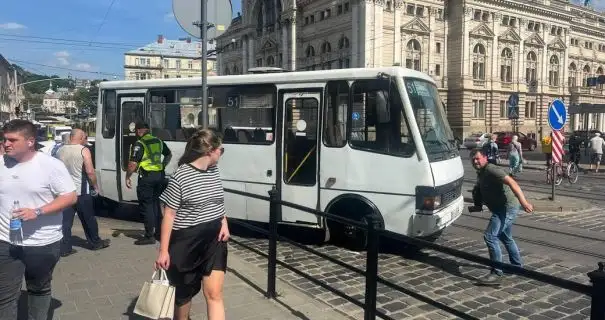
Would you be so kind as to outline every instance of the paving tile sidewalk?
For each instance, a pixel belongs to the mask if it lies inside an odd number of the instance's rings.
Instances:
[[[53,319],[67,320],[72,319],[101,320],[116,319],[143,319],[132,314],[136,299],[144,282],[150,278],[153,272],[152,264],[156,256],[157,246],[135,246],[133,237],[141,232],[142,224],[102,218],[98,218],[101,236],[112,240],[111,247],[98,251],[87,250],[81,225],[75,223],[73,228],[75,247],[79,253],[61,259],[54,274],[52,307]],[[254,264],[247,262],[230,249],[227,275],[224,291],[227,319],[350,319],[326,304],[310,297],[279,279],[277,285],[279,297],[270,301],[263,296],[266,285],[266,272]],[[206,319],[205,304],[200,294],[194,300],[191,319]]]

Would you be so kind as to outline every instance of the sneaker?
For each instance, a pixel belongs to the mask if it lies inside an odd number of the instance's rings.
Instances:
[[[71,255],[77,253],[77,250],[73,249],[71,251],[65,252],[61,252],[61,257],[66,257]]]
[[[146,237],[136,240],[134,244],[137,245],[152,245],[156,243],[156,240],[152,237]]]
[[[477,279],[481,284],[488,285],[496,285],[501,283],[503,276],[495,273],[494,272],[490,272],[490,273],[484,276]]]
[[[91,250],[98,250],[106,248],[110,246],[110,240],[108,239],[104,239],[100,241],[99,242],[98,244],[92,245]]]
[[[469,212],[482,212],[483,210],[482,206],[469,206],[468,208]]]

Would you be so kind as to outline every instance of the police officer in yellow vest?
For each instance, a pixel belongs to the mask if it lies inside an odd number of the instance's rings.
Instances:
[[[165,176],[164,169],[171,159],[171,151],[163,141],[150,134],[148,124],[143,122],[137,122],[135,125],[135,130],[139,140],[133,145],[125,181],[127,187],[131,189],[131,175],[138,169],[138,175],[137,196],[139,203],[139,213],[144,216],[145,232],[144,237],[134,242],[138,245],[155,244],[157,238],[159,242],[160,235],[162,215],[160,210],[159,197],[163,191],[165,183]]]

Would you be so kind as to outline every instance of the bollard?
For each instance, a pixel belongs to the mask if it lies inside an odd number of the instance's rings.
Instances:
[[[277,244],[278,224],[277,224],[279,205],[278,201],[279,199],[278,191],[274,185],[273,187],[269,192],[270,201],[269,224],[269,238],[268,261],[268,280],[266,297],[270,299],[276,298],[276,274],[277,252]]]
[[[366,215],[367,225],[367,243],[366,266],[365,289],[364,320],[374,320],[376,317],[376,305],[377,287],[378,265],[379,236],[378,232],[379,226],[379,221],[375,214]]]
[[[604,266],[605,266],[603,262],[598,262],[598,270],[595,270],[587,274],[589,277],[593,286],[592,287],[591,298],[592,296],[591,307],[591,320],[605,320],[605,275]]]

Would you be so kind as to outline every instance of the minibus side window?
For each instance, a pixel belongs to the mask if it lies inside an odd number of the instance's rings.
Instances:
[[[377,79],[375,80],[362,80],[354,82],[351,88],[353,99],[350,116],[350,129],[349,143],[354,148],[374,152],[406,157],[413,156],[415,148],[399,92],[395,82],[387,79]]]
[[[115,134],[116,123],[117,103],[116,92],[113,90],[105,90],[103,93],[103,128],[102,132],[103,138],[108,139],[114,138]]]

